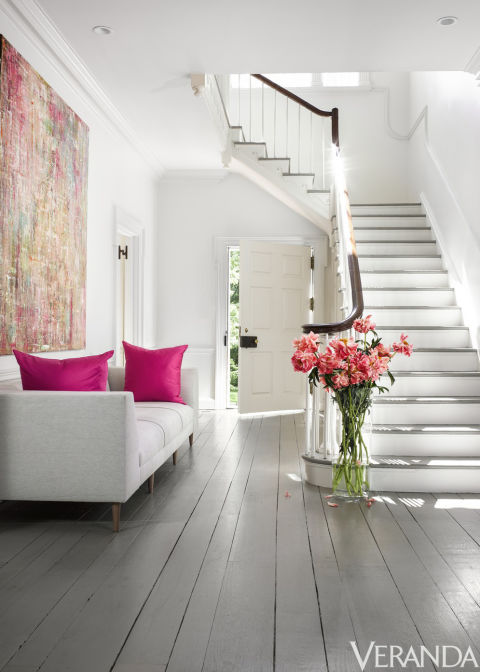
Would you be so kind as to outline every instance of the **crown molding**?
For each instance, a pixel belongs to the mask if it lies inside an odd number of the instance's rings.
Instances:
[[[0,9],[22,33],[35,49],[39,51],[52,69],[62,78],[72,91],[102,124],[107,130],[116,132],[138,152],[158,177],[163,174],[164,168],[160,160],[142,141],[129,123],[114,104],[89,70],[35,0],[0,0]]]

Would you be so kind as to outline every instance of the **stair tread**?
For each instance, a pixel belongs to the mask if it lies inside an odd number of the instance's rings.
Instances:
[[[370,458],[370,467],[379,468],[430,468],[463,468],[467,467],[472,468],[480,468],[480,455],[477,457],[458,457],[418,456],[372,455]]]
[[[400,305],[383,305],[381,306],[366,306],[365,309],[374,311],[377,310],[391,309],[410,310],[429,309],[442,310],[460,310],[459,306],[454,306],[416,305],[408,306]]]
[[[425,325],[376,325],[376,331],[387,330],[399,330],[405,332],[408,330],[414,331],[433,330],[437,331],[440,330],[468,330],[468,327],[461,325],[439,326]]]
[[[377,207],[379,206],[383,207],[414,206],[419,206],[423,205],[419,202],[404,202],[400,203],[351,203],[351,207]]]
[[[405,244],[428,245],[436,244],[436,240],[432,239],[432,240],[397,240],[388,239],[384,240],[378,240],[371,241],[363,240],[356,240],[357,245],[360,244]],[[409,255],[403,255],[406,256],[411,256]]]
[[[401,227],[374,226],[370,227],[361,227],[356,230],[361,231],[402,231],[406,230],[411,231],[431,231],[431,227],[417,227],[407,226]]]
[[[361,275],[368,274],[444,274],[444,275],[448,273],[445,269],[434,269],[428,270],[422,269],[420,270],[369,270],[361,271]]]
[[[403,435],[420,434],[424,436],[432,434],[469,434],[480,434],[480,425],[476,424],[464,423],[455,424],[451,423],[446,424],[436,423],[423,424],[407,423],[400,423],[390,424],[380,423],[372,425],[372,432],[378,434],[385,433],[392,434],[397,433]]]
[[[474,378],[480,376],[480,371],[391,371],[392,375],[396,378],[405,378],[408,376],[415,376],[422,377],[420,376],[433,377],[460,378]]]
[[[423,287],[363,287],[364,290],[373,291],[382,291],[386,292],[393,291],[401,292],[408,291],[418,291],[422,292],[429,291],[433,291],[454,292],[454,289],[449,287],[433,287],[425,286]]]
[[[469,347],[430,347],[426,348],[425,347],[421,348],[414,348],[414,352],[476,352],[476,349]]]
[[[315,174],[313,173],[293,173],[289,172],[291,173],[283,173],[281,174],[285,177],[293,176],[294,177],[315,177]]]
[[[370,469],[385,468],[414,468],[443,469],[480,468],[480,456],[456,456],[448,457],[432,455],[433,456],[378,455],[372,454],[369,459],[370,463]],[[323,457],[314,457],[310,455],[302,455],[304,461],[327,465],[331,465],[331,459]]]
[[[403,258],[407,259],[414,258],[441,258],[441,254],[367,254],[359,254],[358,257],[361,258]],[[373,271],[376,272],[383,272],[381,271]],[[437,270],[442,270],[441,268]]]
[[[379,396],[374,398],[375,404],[386,405],[390,403],[398,404],[401,403],[409,404],[426,403],[430,404],[453,403],[480,403],[480,396],[466,396],[462,397],[457,395],[453,396],[398,396],[388,395],[388,397]]]

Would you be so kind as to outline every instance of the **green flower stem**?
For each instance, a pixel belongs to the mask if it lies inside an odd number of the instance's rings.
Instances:
[[[350,386],[342,390],[337,390],[333,399],[338,404],[342,419],[342,439],[337,460],[333,467],[333,476],[332,485],[334,493],[341,486],[351,496],[363,496],[369,485],[367,478],[368,450],[362,432],[367,412],[371,404],[371,397],[372,389],[371,385],[354,388]]]

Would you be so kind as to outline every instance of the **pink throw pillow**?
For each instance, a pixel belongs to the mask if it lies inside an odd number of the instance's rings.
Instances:
[[[48,359],[31,355],[14,349],[13,352],[20,367],[23,390],[62,391],[106,391],[108,375],[108,361],[115,352],[112,350],[99,355],[62,359]]]
[[[123,341],[126,361],[125,374],[125,390],[133,392],[135,401],[161,401],[185,404],[180,395],[181,389],[181,368],[183,355],[188,346],[184,345],[168,348],[149,350]]]

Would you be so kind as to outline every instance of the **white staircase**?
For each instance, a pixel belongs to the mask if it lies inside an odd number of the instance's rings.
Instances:
[[[375,399],[372,411],[372,430],[370,449],[372,461],[371,486],[378,491],[480,492],[480,370],[477,352],[471,348],[468,329],[463,325],[461,310],[456,304],[454,292],[449,286],[447,272],[443,269],[441,254],[419,204],[394,205],[352,205],[352,213],[360,265],[365,304],[365,314],[372,314],[384,343],[391,344],[404,331],[415,348],[411,358],[396,356],[391,367],[397,381],[390,392]]]
[[[477,351],[472,348],[469,334],[442,262],[442,257],[420,203],[392,204],[358,204],[351,207],[365,303],[364,315],[372,314],[385,344],[398,340],[401,332],[407,333],[415,351],[411,358],[396,356],[392,367],[396,380],[391,392],[374,399],[370,452],[372,464],[370,481],[372,489],[380,491],[429,492],[480,492],[480,369]],[[222,137],[224,163],[251,179],[329,234],[330,192],[326,188],[330,151],[323,141],[320,164],[315,164],[311,129],[310,143],[303,140],[300,110],[293,134],[286,101],[283,130],[287,137],[279,151],[276,131],[277,105],[275,97],[272,135],[267,143],[262,140],[267,133],[263,93],[257,92],[256,100],[260,110],[256,134],[252,113],[252,87],[245,101],[238,91],[233,97],[234,109],[238,106],[237,125],[232,124],[217,80],[210,75],[205,82],[206,101]],[[331,485],[331,464],[317,455],[304,455],[307,480],[318,485]],[[292,137],[299,139],[292,146]]]

